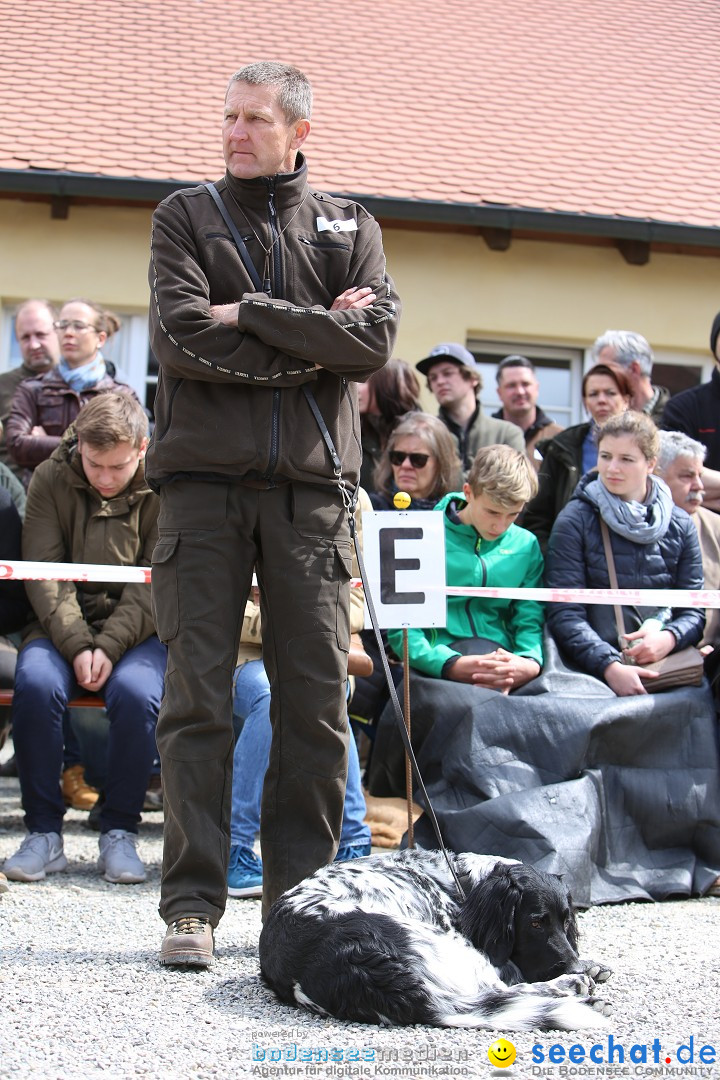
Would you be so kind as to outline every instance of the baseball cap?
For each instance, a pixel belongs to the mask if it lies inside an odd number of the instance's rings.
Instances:
[[[426,376],[433,365],[447,359],[454,362],[480,376],[481,370],[470,351],[459,343],[442,343],[435,346],[427,357],[416,364],[417,369]]]

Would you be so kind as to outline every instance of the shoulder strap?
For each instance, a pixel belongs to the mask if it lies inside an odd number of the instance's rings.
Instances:
[[[619,588],[618,583],[608,527],[604,519],[600,516],[600,525],[611,587],[616,590]],[[625,635],[624,616],[622,606],[615,602],[614,609],[618,633],[619,644],[622,646],[622,639]]]
[[[252,282],[256,292],[263,292],[262,282],[251,258],[246,245],[227,210],[214,183],[209,182],[205,184],[232,236],[246,270]]]

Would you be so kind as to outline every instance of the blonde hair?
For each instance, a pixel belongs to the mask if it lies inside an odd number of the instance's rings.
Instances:
[[[627,410],[608,419],[597,432],[596,441],[598,448],[605,437],[619,437],[627,435],[632,438],[647,461],[658,457],[660,446],[659,432],[651,418],[644,413],[632,410]]]
[[[506,509],[511,509],[521,503],[525,503],[535,496],[538,490],[538,482],[534,468],[523,453],[502,443],[481,448],[475,456],[466,481],[475,496],[485,494],[494,502]]]

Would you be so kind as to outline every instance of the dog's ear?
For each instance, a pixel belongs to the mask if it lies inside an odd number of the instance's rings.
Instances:
[[[473,888],[460,910],[460,923],[462,932],[478,950],[485,952],[494,966],[500,967],[508,961],[513,951],[515,911],[522,893],[511,877],[509,865],[498,864],[486,879]]]

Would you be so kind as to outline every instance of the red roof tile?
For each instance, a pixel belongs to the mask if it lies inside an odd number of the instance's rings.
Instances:
[[[323,0],[278,0],[250,5],[242,0],[35,0],[0,0],[0,167],[196,182],[221,175],[220,118],[227,77],[242,64],[265,57],[294,61],[310,75],[315,89],[314,131],[307,145],[314,185],[362,195],[613,216],[720,227],[720,71],[720,6],[716,0],[449,0],[401,0],[349,14]]]

